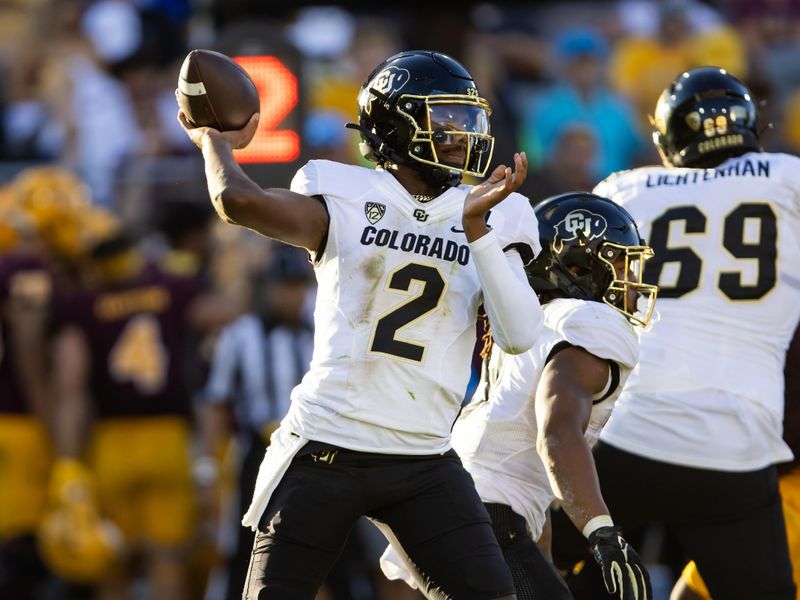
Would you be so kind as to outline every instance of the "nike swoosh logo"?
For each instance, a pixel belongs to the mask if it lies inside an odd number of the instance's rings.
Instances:
[[[464,231],[465,230],[456,228],[456,226],[451,226],[451,231],[454,233],[464,233]],[[493,228],[487,224],[487,228],[490,230]]]
[[[487,224],[491,213],[491,210],[486,212],[485,221],[488,229],[492,229],[491,225]],[[451,226],[451,232],[456,233],[464,233],[464,229],[459,229],[455,226]]]

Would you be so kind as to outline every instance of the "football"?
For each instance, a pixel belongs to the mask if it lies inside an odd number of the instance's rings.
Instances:
[[[178,83],[177,94],[179,106],[192,126],[209,126],[221,131],[241,129],[248,121],[251,116],[259,110],[259,95],[255,84],[245,70],[228,56],[211,50],[195,49],[188,54],[181,67]]]

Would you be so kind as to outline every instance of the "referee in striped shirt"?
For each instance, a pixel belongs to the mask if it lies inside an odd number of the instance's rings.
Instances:
[[[267,267],[256,282],[252,312],[243,315],[224,329],[216,345],[207,385],[202,395],[201,424],[210,458],[214,442],[224,438],[232,417],[240,457],[237,501],[231,503],[237,514],[224,516],[221,545],[228,555],[225,597],[233,600],[241,597],[253,542],[254,534],[239,523],[249,504],[259,468],[271,434],[288,410],[291,392],[309,368],[313,344],[312,294],[315,288],[313,273],[305,251],[282,245],[276,246]],[[209,458],[198,461],[197,478],[211,483],[216,476],[215,462]]]

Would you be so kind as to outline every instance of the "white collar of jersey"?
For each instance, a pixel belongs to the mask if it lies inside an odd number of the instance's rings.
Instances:
[[[390,173],[383,169],[376,169],[382,187],[386,193],[397,200],[399,205],[404,208],[409,215],[413,215],[416,210],[422,209],[433,219],[445,218],[449,213],[458,212],[459,222],[466,190],[459,186],[449,188],[429,202],[420,202]],[[419,223],[424,226],[424,221]]]

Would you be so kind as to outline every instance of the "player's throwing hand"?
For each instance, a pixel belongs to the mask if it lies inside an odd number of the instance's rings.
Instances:
[[[225,140],[232,148],[239,149],[247,146],[254,136],[258,125],[259,113],[253,114],[245,126],[241,129],[221,132],[211,127],[192,127],[183,112],[179,111],[177,118],[182,127],[191,140],[200,148],[202,148],[203,140],[207,135],[215,136]]]

